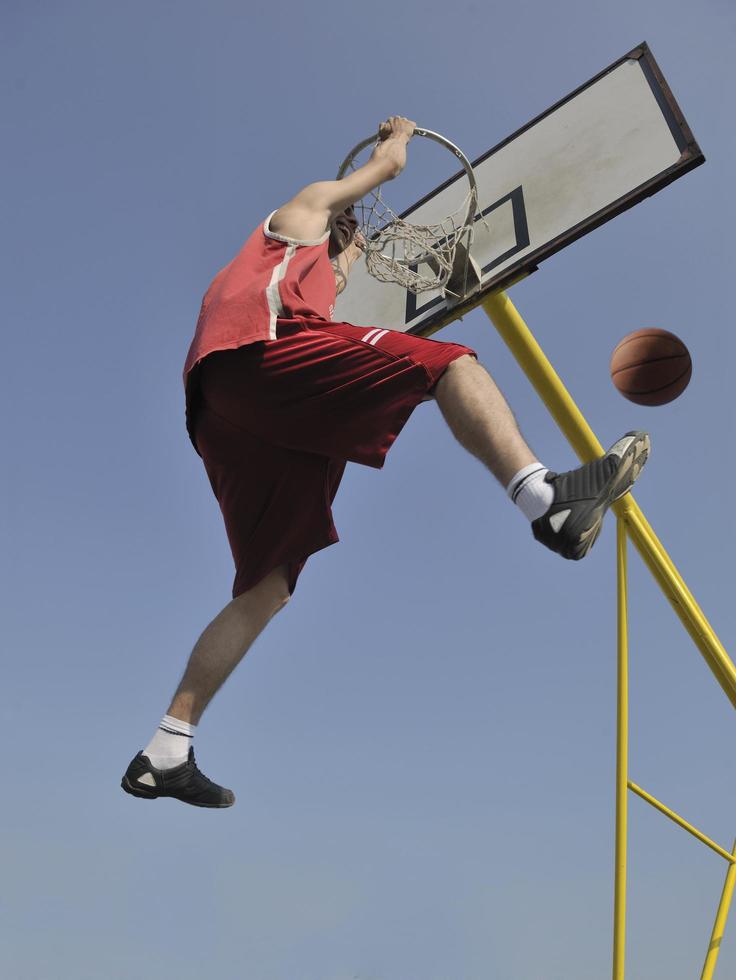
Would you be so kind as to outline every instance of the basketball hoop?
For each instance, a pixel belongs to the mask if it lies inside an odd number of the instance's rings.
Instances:
[[[474,222],[478,208],[478,189],[471,164],[459,148],[440,134],[417,127],[413,133],[437,142],[459,159],[465,170],[469,186],[467,195],[457,210],[437,223],[423,225],[415,224],[396,214],[382,198],[382,184],[353,205],[363,241],[362,246],[368,272],[379,281],[398,284],[416,294],[430,290],[439,290],[456,302],[480,286],[480,270],[470,255]],[[358,170],[355,159],[366,148],[379,142],[378,136],[373,135],[355,146],[338,170],[337,180],[341,179],[348,170]]]

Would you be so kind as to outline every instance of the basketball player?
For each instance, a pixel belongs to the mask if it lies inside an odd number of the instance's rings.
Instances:
[[[196,806],[220,808],[234,804],[234,793],[209,780],[196,766],[192,740],[204,709],[273,616],[286,605],[309,556],[339,540],[330,511],[347,461],[378,468],[417,404],[434,399],[458,442],[484,463],[530,523],[534,538],[567,559],[582,559],[597,538],[606,509],[631,488],[649,454],[648,434],[628,432],[600,459],[560,475],[547,469],[524,442],[509,406],[471,348],[384,329],[333,321],[333,305],[362,249],[351,205],[402,171],[415,123],[396,115],[380,126],[380,138],[368,163],[342,180],[312,183],[262,221],[233,260],[217,274],[206,292],[184,371],[187,429],[220,505],[235,565],[233,598],[198,638],[180,684],[156,733],[131,762],[122,780],[123,790],[141,798],[171,797]]]

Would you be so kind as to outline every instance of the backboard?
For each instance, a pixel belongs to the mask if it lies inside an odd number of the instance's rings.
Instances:
[[[472,309],[489,293],[506,287],[535,269],[541,261],[704,162],[704,158],[646,42],[623,57],[472,163],[479,191],[479,210],[486,222],[476,218],[471,254],[482,270],[480,291],[451,309],[441,292],[413,294],[399,285],[380,282],[369,275],[362,260],[355,263],[347,287],[336,302],[335,319],[361,325],[380,326],[426,336]],[[458,208],[469,189],[464,171],[458,172],[400,215],[422,225],[438,221]]]

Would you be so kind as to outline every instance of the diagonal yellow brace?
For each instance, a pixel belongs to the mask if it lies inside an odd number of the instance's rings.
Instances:
[[[484,298],[482,306],[582,462],[588,462],[603,455],[604,450],[522,318],[505,292],[501,291]],[[736,668],[671,560],[630,493],[611,507],[617,516],[625,519],[629,536],[731,702],[736,708]]]
[[[633,782],[629,780],[628,788],[637,795],[662,813],[679,826],[684,829],[730,863],[736,862],[735,857],[673,811]]]

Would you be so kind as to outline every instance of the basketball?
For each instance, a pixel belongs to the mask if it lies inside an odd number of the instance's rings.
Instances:
[[[628,334],[618,344],[611,355],[610,372],[614,386],[628,400],[640,405],[655,406],[667,404],[681,395],[690,381],[692,370],[691,358],[687,346],[675,335],[661,328],[645,328]]]

